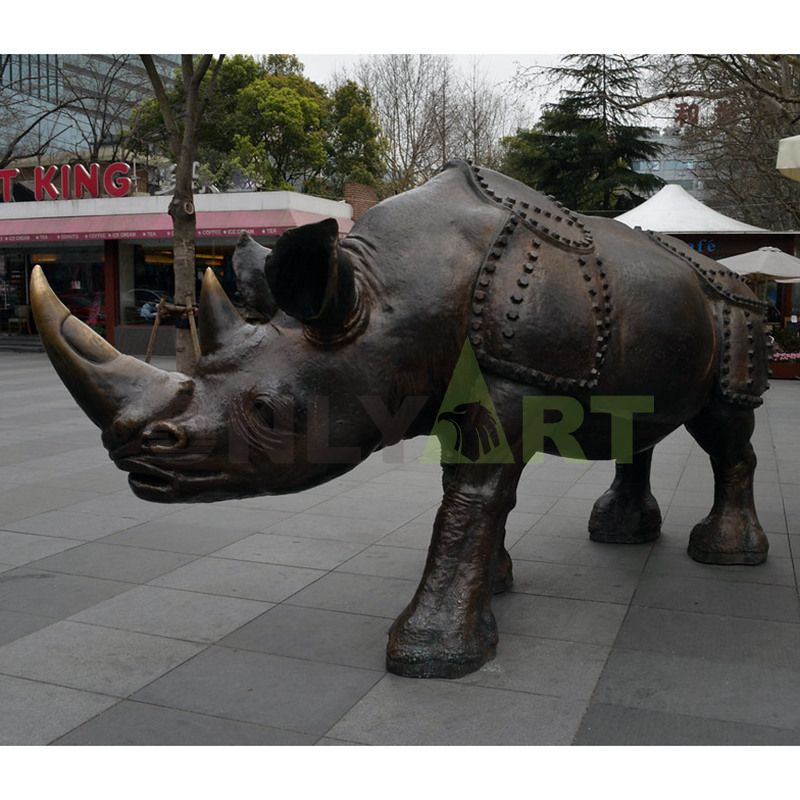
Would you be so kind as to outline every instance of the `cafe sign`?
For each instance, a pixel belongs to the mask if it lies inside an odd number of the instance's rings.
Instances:
[[[102,167],[99,163],[52,166],[35,166],[33,174],[33,187],[35,201],[66,199],[98,198],[102,196],[115,197],[129,196],[133,186],[132,169],[130,165],[124,162],[114,162]],[[12,200],[13,182],[19,177],[20,171],[14,168],[0,169],[0,192],[4,203]]]

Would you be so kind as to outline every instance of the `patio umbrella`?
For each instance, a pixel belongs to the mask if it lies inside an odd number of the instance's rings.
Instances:
[[[770,280],[783,283],[792,283],[800,281],[800,259],[789,255],[776,247],[763,247],[758,250],[718,260],[720,263],[737,273],[744,276],[758,276]]]
[[[788,138],[782,139],[779,144],[776,167],[781,174],[788,178],[796,181],[800,181],[800,136],[794,136]]]

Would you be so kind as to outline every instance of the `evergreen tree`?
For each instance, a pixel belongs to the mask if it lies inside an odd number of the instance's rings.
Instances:
[[[551,69],[551,77],[565,86],[558,101],[546,107],[539,122],[530,130],[518,130],[516,135],[504,139],[505,156],[504,167],[508,173],[544,192],[554,195],[573,208],[591,211],[622,211],[635,206],[663,183],[659,178],[634,172],[632,161],[654,159],[661,148],[649,139],[650,130],[638,124],[637,113],[629,107],[638,96],[639,58],[599,54],[565,57],[562,66]]]

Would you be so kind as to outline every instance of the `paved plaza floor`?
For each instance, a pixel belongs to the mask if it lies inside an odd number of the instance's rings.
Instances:
[[[547,460],[527,467],[507,532],[516,578],[514,588],[493,603],[501,637],[496,659],[468,677],[456,681],[402,679],[384,671],[387,628],[412,596],[422,570],[441,487],[438,467],[420,462],[422,440],[374,456],[343,478],[298,495],[194,505],[156,505],[135,498],[101,446],[99,433],[72,401],[44,355],[0,353],[0,744],[381,744],[553,744],[800,744],[800,612],[797,577],[800,566],[800,382],[774,381],[756,418],[756,506],[772,547],[767,563],[758,567],[714,567],[695,563],[685,553],[689,530],[710,508],[713,484],[709,460],[682,428],[655,449],[652,483],[664,517],[663,536],[648,546],[598,545],[589,541],[586,526],[592,503],[610,485],[613,463]]]

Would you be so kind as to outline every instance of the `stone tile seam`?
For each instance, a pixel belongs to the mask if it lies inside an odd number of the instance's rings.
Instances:
[[[715,722],[732,725],[745,724],[752,727],[756,727],[771,731],[780,732],[788,732],[795,733],[800,732],[800,727],[794,728],[787,728],[770,725],[759,722],[748,722],[711,716],[700,716],[672,711],[667,711],[639,706],[627,705],[623,703],[614,703],[602,702],[592,704],[597,706],[655,713],[702,722]],[[632,743],[633,746],[638,743]]]
[[[48,743],[49,746],[59,745],[60,741],[104,714],[112,711],[123,703],[130,703],[142,706],[147,706],[191,714],[196,716],[244,725],[260,730],[287,733],[303,733],[309,737],[314,735],[275,726],[265,725],[247,720],[240,720],[208,713],[174,707],[155,702],[138,700],[129,697],[120,699],[117,703],[86,720],[74,728],[60,735]],[[315,745],[324,735],[314,740]],[[225,742],[220,742],[219,745],[225,745]]]

